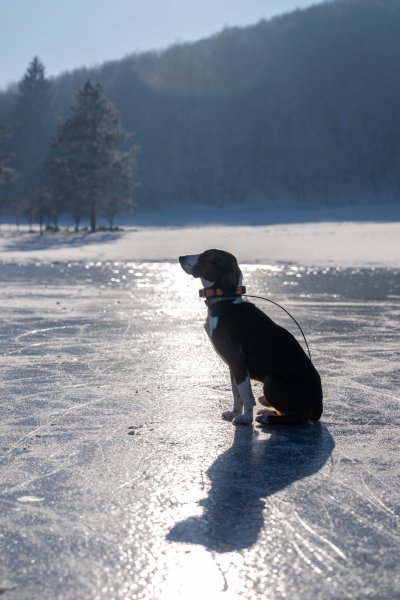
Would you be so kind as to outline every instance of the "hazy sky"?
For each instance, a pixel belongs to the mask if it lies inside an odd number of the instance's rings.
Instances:
[[[177,41],[190,41],[202,38],[218,31],[227,25],[246,25],[298,8],[304,8],[323,0],[0,0],[0,88],[19,80],[23,75],[29,62],[37,54],[44,63],[49,76],[81,66],[91,66],[110,59],[117,59],[138,50],[163,48]]]

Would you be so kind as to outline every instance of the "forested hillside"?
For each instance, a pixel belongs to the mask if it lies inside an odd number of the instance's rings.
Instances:
[[[400,191],[400,0],[335,0],[248,27],[224,29],[221,33],[195,43],[176,45],[163,51],[136,54],[92,69],[80,69],[50,81],[50,104],[46,138],[54,136],[57,119],[65,118],[76,93],[88,79],[103,86],[105,92],[120,112],[123,127],[132,133],[139,150],[137,157],[137,176],[140,183],[136,193],[139,205],[151,207],[183,202],[219,204],[242,201],[255,196],[275,200],[285,196],[293,199],[331,201],[344,200],[354,194],[376,194],[377,202]],[[14,130],[20,125],[15,122],[16,90],[10,89],[0,95],[0,123]],[[34,150],[37,165],[37,152],[44,160],[46,151],[41,147]],[[25,150],[17,147],[9,142],[16,157]],[[21,168],[20,181],[30,175]]]

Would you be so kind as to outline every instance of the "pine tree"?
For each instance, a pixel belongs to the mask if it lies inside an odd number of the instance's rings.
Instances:
[[[45,75],[45,67],[37,56],[33,58],[18,88],[13,119],[14,123],[13,149],[15,154],[15,163],[20,176],[16,183],[16,197],[30,195],[34,188],[43,184],[46,173],[44,163],[46,159],[53,125],[53,119],[51,111],[50,85]]]
[[[14,179],[16,174],[14,169],[8,165],[8,164],[13,157],[12,153],[1,150],[0,153],[0,183],[7,183]],[[0,147],[11,138],[11,134],[8,128],[4,125],[0,124]]]
[[[13,157],[12,153],[6,151],[0,150],[0,212],[8,201],[8,195],[10,184],[15,180],[16,172],[9,164]],[[11,134],[8,128],[0,123],[0,148],[11,138]],[[5,189],[5,194],[3,191]]]
[[[137,148],[133,147],[128,152],[114,152],[114,156],[112,157],[108,167],[108,174],[105,185],[101,207],[101,214],[108,222],[111,229],[114,225],[114,220],[116,215],[127,210],[131,210],[134,206],[133,192],[135,187],[136,163]]]
[[[118,112],[105,95],[100,84],[94,85],[88,80],[77,95],[75,104],[71,110],[71,115],[61,124],[53,144],[53,154],[49,163],[50,171],[56,182],[56,195],[69,213],[73,216],[77,228],[81,219],[85,217],[89,218],[91,232],[96,230],[98,218],[110,203],[120,207],[120,203],[131,203],[135,154],[134,149],[124,152],[118,149],[120,145],[127,142],[130,136],[121,128]]]

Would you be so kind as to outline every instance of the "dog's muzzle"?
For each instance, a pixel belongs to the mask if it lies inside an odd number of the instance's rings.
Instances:
[[[188,274],[191,275],[193,274],[193,270],[196,265],[198,261],[199,255],[189,255],[185,256],[180,256],[179,258],[179,262],[184,271]]]

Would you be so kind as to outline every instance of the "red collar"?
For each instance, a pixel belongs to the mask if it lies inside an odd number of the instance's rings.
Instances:
[[[201,298],[222,297],[226,296],[229,297],[240,296],[246,294],[246,286],[239,286],[234,293],[229,294],[225,294],[221,289],[217,288],[218,289],[210,288],[204,288],[199,290],[199,297]]]

